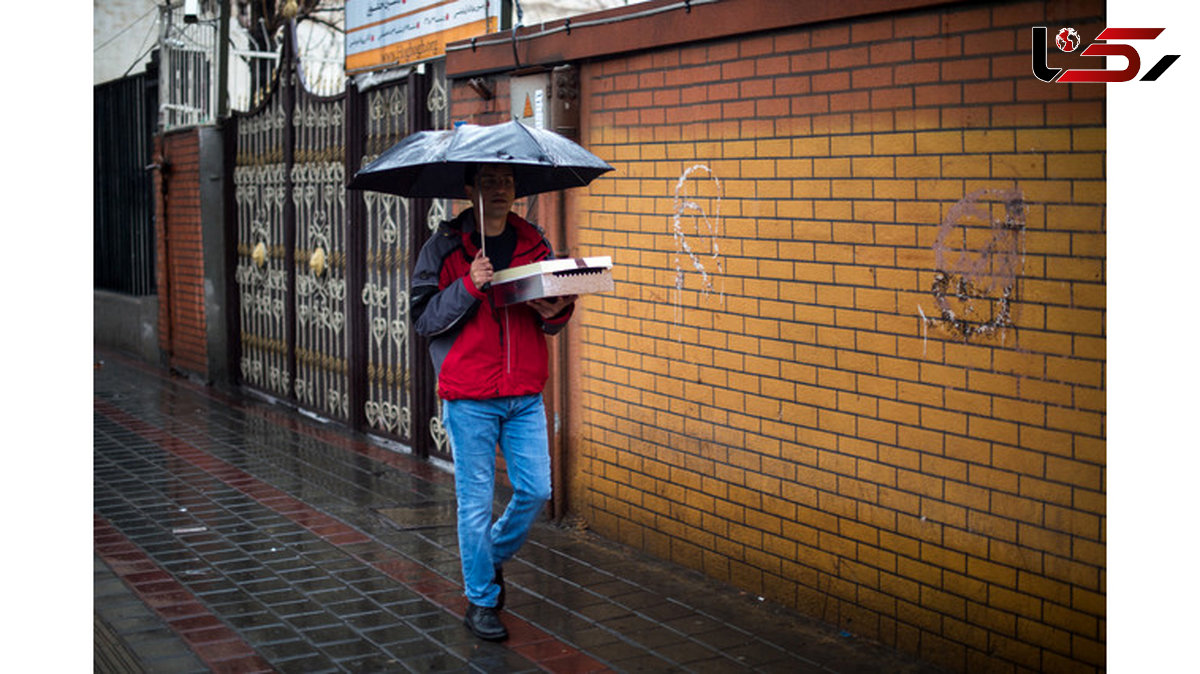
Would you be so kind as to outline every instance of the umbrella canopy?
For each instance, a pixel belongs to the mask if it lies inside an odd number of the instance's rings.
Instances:
[[[347,187],[351,189],[376,191],[408,197],[445,198],[467,198],[464,188],[464,172],[467,165],[481,163],[501,163],[513,167],[516,197],[587,185],[598,176],[614,168],[573,141],[553,132],[529,127],[516,121],[506,123],[489,126],[462,124],[453,130],[420,132],[409,135],[358,172]]]

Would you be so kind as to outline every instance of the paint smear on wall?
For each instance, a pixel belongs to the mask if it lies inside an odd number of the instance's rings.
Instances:
[[[1026,218],[1026,204],[1022,191],[1014,189],[984,189],[970,193],[948,211],[933,247],[935,254],[935,275],[931,290],[937,308],[930,316],[918,305],[918,310],[923,326],[939,325],[964,338],[993,335],[1012,325],[1011,310],[1015,295],[1016,283],[1024,264],[1024,238]]]
[[[719,245],[722,184],[709,167],[698,164],[685,170],[675,184],[672,218],[672,232],[675,245],[674,264],[674,318],[676,324],[681,324],[683,319],[682,298],[689,274],[698,277],[698,289],[703,299],[716,292],[722,304],[724,300],[723,285],[717,286],[723,271]]]

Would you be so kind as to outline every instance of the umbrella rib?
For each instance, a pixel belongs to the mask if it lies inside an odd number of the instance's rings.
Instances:
[[[483,216],[483,198],[482,191],[479,187],[479,179],[477,174],[476,181],[477,211],[476,217],[480,240],[480,249],[484,257],[487,257],[486,248],[486,232],[484,231]]]

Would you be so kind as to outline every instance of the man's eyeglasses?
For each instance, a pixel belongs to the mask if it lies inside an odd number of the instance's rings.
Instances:
[[[484,189],[511,188],[515,187],[514,177],[510,175],[503,175],[499,176],[493,175],[488,175],[479,177],[480,187]]]

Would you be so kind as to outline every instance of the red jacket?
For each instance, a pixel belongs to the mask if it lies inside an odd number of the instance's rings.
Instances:
[[[430,338],[430,351],[437,374],[437,394],[444,399],[484,399],[540,393],[544,388],[548,375],[548,353],[545,335],[559,332],[572,316],[573,305],[551,320],[543,320],[535,310],[523,304],[495,308],[488,293],[479,291],[469,277],[470,264],[479,250],[470,239],[475,229],[473,210],[467,210],[454,220],[444,223],[423,247],[413,274],[410,309],[415,332]],[[507,224],[516,231],[517,240],[510,266],[519,266],[552,257],[552,249],[539,228],[510,212]]]

